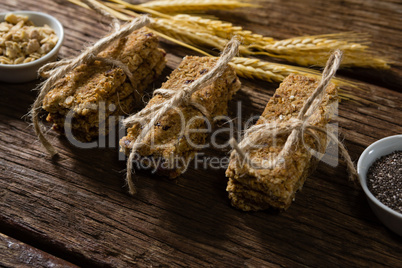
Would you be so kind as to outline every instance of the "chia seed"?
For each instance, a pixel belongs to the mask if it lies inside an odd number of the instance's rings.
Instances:
[[[368,171],[367,178],[367,184],[370,191],[380,202],[392,209],[402,214],[402,151],[396,151],[388,155],[383,156],[375,161],[370,167]]]

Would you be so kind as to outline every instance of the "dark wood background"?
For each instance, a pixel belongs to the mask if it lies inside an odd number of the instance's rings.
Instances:
[[[302,267],[402,266],[402,239],[382,225],[369,208],[362,190],[348,182],[343,161],[335,168],[322,163],[309,179],[289,210],[281,214],[269,212],[244,213],[231,207],[225,191],[226,181],[224,170],[197,170],[192,168],[178,180],[174,182],[140,171],[137,177],[138,195],[130,197],[124,187],[125,162],[118,160],[116,149],[77,149],[64,138],[49,131],[50,138],[61,154],[57,161],[50,160],[38,142],[28,120],[24,117],[37,94],[32,91],[38,81],[25,84],[12,84],[0,83],[0,266],[12,267],[19,266],[71,267],[77,266],[126,267],[176,267],[180,266],[203,267],[264,267],[279,266]],[[263,7],[230,12],[213,11],[209,13],[258,33],[277,38],[348,31],[369,33],[375,50],[393,60],[396,64],[388,71],[350,69],[341,71],[338,76],[361,82],[363,90],[354,92],[355,96],[362,98],[362,102],[341,101],[339,111],[339,123],[341,134],[354,162],[369,144],[383,137],[402,133],[402,68],[399,64],[402,60],[402,4],[397,0],[378,1],[350,0],[328,1],[320,0],[290,1],[257,1]],[[65,27],[66,40],[59,54],[62,58],[76,55],[87,43],[95,41],[109,31],[97,14],[64,1],[38,0],[1,0],[0,12],[18,10],[37,10],[46,12],[58,18]],[[243,88],[231,103],[231,115],[235,115],[237,101],[242,100],[244,116],[259,115],[278,84],[243,79]],[[170,73],[178,64],[183,56],[195,53],[162,40],[161,46],[168,51],[168,65],[163,76]],[[203,153],[213,156],[224,156],[228,151],[210,150]]]

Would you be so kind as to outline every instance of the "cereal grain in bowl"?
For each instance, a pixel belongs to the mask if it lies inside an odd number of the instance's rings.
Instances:
[[[393,135],[395,136],[386,137],[375,142],[366,148],[361,155],[358,161],[357,168],[361,185],[367,197],[368,202],[373,211],[383,224],[396,233],[402,236],[402,213],[382,203],[370,190],[368,181],[371,173],[370,169],[377,160],[385,156],[386,157],[396,151],[402,151],[402,135]],[[389,175],[396,176],[394,179],[401,180],[399,171]],[[392,194],[392,198],[393,196],[395,193]]]
[[[64,32],[61,23],[53,17],[44,13],[31,11],[12,11],[14,12],[0,13],[0,81],[15,83],[27,82],[36,79],[38,69],[45,64],[55,59],[64,39]]]
[[[381,157],[374,162],[369,169],[367,175],[367,184],[369,189],[378,200],[385,205],[394,210],[402,214],[402,150],[386,155]]]
[[[0,23],[0,64],[18,64],[31,62],[44,56],[54,48],[58,40],[57,36],[53,29],[46,24],[43,26],[35,26],[33,22],[29,20],[28,16],[9,13],[5,17],[5,21]]]

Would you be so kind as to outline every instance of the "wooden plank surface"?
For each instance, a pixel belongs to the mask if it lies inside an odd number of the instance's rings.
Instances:
[[[47,267],[45,268],[58,267],[73,268],[77,266],[55,257],[47,253],[30,246],[17,240],[3,234],[0,234],[0,255],[1,265],[8,267]]]
[[[36,95],[32,90],[39,81],[24,84],[12,84],[0,83],[0,232],[10,237],[2,236],[4,241],[15,238],[25,244],[79,266],[126,267],[135,266],[250,267],[283,266],[297,267],[306,266],[401,266],[401,247],[402,239],[382,225],[369,208],[362,191],[348,182],[343,161],[335,168],[322,163],[306,183],[289,210],[281,214],[269,212],[244,213],[231,207],[225,191],[226,181],[223,170],[190,168],[188,172],[175,182],[144,172],[137,172],[138,196],[130,197],[123,186],[125,162],[118,159],[117,148],[81,149],[73,147],[66,139],[51,132],[48,133],[61,155],[55,162],[46,156],[26,118],[26,114]],[[365,32],[371,34],[374,49],[398,63],[402,60],[402,6],[399,1],[364,1],[360,0],[332,1],[286,1],[257,1],[263,6],[259,9],[245,9],[230,12],[216,11],[209,13],[262,34],[278,38],[345,31]],[[341,101],[339,109],[339,123],[341,134],[354,162],[369,144],[383,137],[402,133],[402,68],[396,64],[388,71],[350,69],[341,71],[339,76],[360,81],[365,90],[353,92],[365,101],[358,104],[351,101]],[[60,54],[62,58],[75,55],[89,42],[93,42],[107,33],[108,29],[97,14],[62,1],[38,0],[2,0],[0,12],[16,10],[42,10],[57,17],[65,27],[66,39]],[[242,80],[243,86],[230,105],[230,116],[236,116],[239,100],[244,118],[261,113],[266,103],[278,85],[260,81]],[[194,53],[162,40],[161,45],[168,53],[168,65],[162,77],[169,74],[178,64],[183,56]],[[209,156],[225,156],[228,150],[210,149],[202,152]],[[4,255],[10,260],[19,261],[11,249],[5,249]],[[8,266],[7,259],[0,258],[0,265]]]

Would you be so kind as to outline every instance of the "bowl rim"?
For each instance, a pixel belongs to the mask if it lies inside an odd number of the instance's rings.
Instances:
[[[5,15],[11,13],[23,15],[31,15],[29,14],[38,15],[44,17],[54,22],[60,30],[60,36],[58,36],[58,41],[54,47],[47,54],[40,58],[36,60],[27,63],[13,64],[0,64],[0,68],[17,69],[19,69],[27,67],[32,67],[47,61],[52,57],[53,57],[55,52],[59,50],[60,46],[61,47],[64,40],[64,28],[60,21],[56,18],[46,13],[41,12],[37,11],[21,10],[15,10],[17,11],[0,12],[0,16]]]
[[[382,143],[386,142],[390,140],[398,139],[402,139],[402,134],[398,134],[398,135],[389,136],[376,141],[367,147],[360,156],[358,162],[357,167],[357,171],[359,176],[359,180],[362,187],[367,197],[374,203],[382,209],[395,216],[396,217],[400,218],[402,221],[402,213],[400,213],[390,208],[378,200],[371,192],[368,188],[367,183],[367,176],[363,177],[361,173],[363,170],[363,163],[365,159],[368,155],[372,149],[378,146]],[[382,156],[389,155],[387,154],[381,154],[375,159],[379,159]],[[368,168],[373,164],[369,164],[371,165],[366,168],[368,172]],[[397,148],[395,151],[398,150]]]

